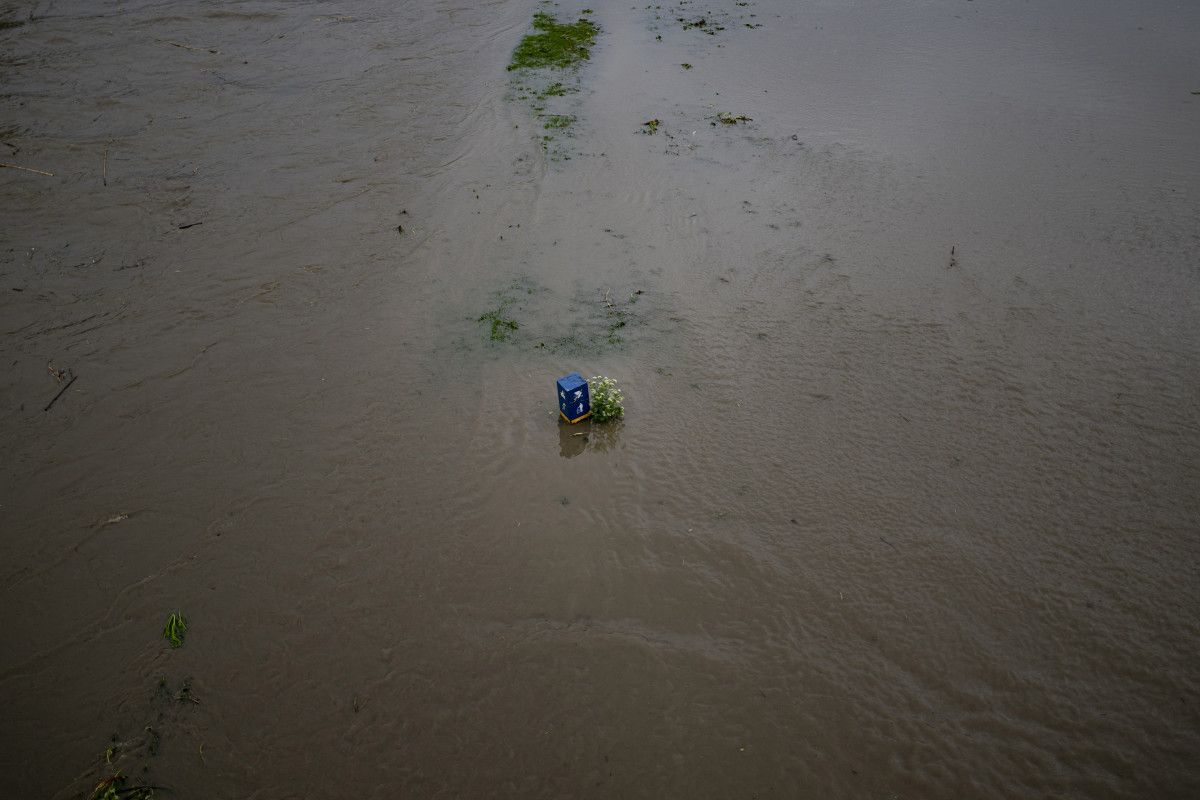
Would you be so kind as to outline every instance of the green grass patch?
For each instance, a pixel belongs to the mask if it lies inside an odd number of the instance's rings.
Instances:
[[[544,129],[564,129],[570,126],[575,120],[574,115],[550,115],[544,122]]]
[[[571,355],[589,355],[624,349],[632,332],[644,325],[644,321],[634,310],[644,293],[641,289],[622,292],[607,290],[580,291],[573,299],[557,298],[543,287],[534,286],[525,276],[494,294],[498,302],[496,308],[478,316],[477,321],[485,325],[484,334],[487,341],[504,343],[511,346]],[[513,311],[520,311],[520,324],[514,317]]]
[[[527,279],[522,278],[513,282],[510,286],[495,293],[498,303],[496,308],[483,313],[477,318],[478,322],[485,323],[488,327],[489,340],[493,342],[502,342],[507,340],[520,328],[520,324],[509,315],[509,308],[517,302],[517,293],[523,292],[528,295],[532,294],[533,290],[528,284]]]
[[[523,39],[514,51],[507,69],[516,72],[511,82],[509,99],[526,101],[544,129],[561,135],[544,135],[537,138],[537,143],[548,162],[562,162],[571,160],[571,127],[578,120],[574,114],[568,114],[567,102],[556,100],[580,91],[578,70],[569,70],[589,57],[589,50],[600,30],[599,26],[585,18],[569,24],[562,23],[549,13],[542,11],[534,14],[532,26],[534,31]]]
[[[579,91],[578,87],[566,87],[560,82],[556,82],[537,94],[538,99],[544,99],[555,96],[564,96],[569,93],[576,93]]]
[[[513,319],[503,316],[506,306],[502,304],[497,310],[486,312],[479,317],[477,321],[488,323],[490,327],[490,341],[505,341],[511,333],[519,329],[519,324]]]
[[[183,638],[187,628],[185,619],[177,613],[172,613],[168,619],[163,631],[163,635],[170,643],[172,648],[177,648],[181,646],[183,642]]]
[[[508,70],[553,68],[566,69],[589,57],[589,51],[600,28],[589,20],[582,19],[570,24],[563,24],[547,13],[537,11],[533,18],[533,26],[536,32],[525,36],[514,51]]]
[[[131,797],[135,800],[148,800],[154,796],[154,789],[150,787],[140,787],[129,789],[123,788],[127,778],[118,771],[114,776],[103,781],[94,788],[90,796],[90,800],[127,800]]]

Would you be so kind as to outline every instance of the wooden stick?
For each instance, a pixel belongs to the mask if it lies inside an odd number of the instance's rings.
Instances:
[[[60,391],[47,405],[44,409],[44,411],[49,411],[54,404],[70,386],[74,383],[77,378],[77,376],[72,375],[71,379],[64,385]]]
[[[186,45],[167,40],[155,39],[155,41],[162,43],[166,43],[181,48],[196,51],[208,52],[216,55],[219,51],[206,48],[196,47]]]
[[[106,185],[106,176],[107,154],[108,148],[106,144],[104,151],[104,154],[102,172],[102,182],[105,187]]]
[[[20,170],[32,172],[48,176],[53,176],[53,173],[43,171],[35,169],[4,163],[0,163],[0,167],[14,168]]]

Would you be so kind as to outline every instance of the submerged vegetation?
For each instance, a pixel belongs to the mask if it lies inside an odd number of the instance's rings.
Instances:
[[[709,124],[716,125],[718,121],[723,124],[731,125],[735,125],[739,122],[749,122],[753,120],[745,115],[735,115],[731,112],[726,111],[720,113],[715,117],[715,121]]]
[[[568,127],[576,118],[572,115],[549,115],[546,120],[543,126],[546,129],[563,129]]]
[[[599,354],[609,350],[624,348],[625,342],[623,335],[628,326],[643,322],[632,309],[644,293],[641,289],[629,291],[627,302],[611,290],[578,296],[566,306],[548,303],[551,295],[543,288],[536,287],[523,276],[495,294],[497,305],[474,319],[485,325],[484,336],[489,342],[506,342],[520,347],[566,354]],[[522,294],[522,305],[516,304]],[[520,322],[515,312],[521,312]]]
[[[122,788],[126,781],[126,777],[119,772],[103,781],[93,789],[90,800],[144,800],[148,800],[154,796],[154,788],[146,786],[129,789]]]
[[[487,323],[490,327],[489,339],[493,342],[504,341],[520,327],[518,323],[507,315],[508,308],[516,302],[516,298],[512,293],[521,287],[522,281],[516,281],[510,287],[496,292],[498,303],[497,308],[485,312],[478,317],[477,321]],[[532,293],[532,289],[525,287],[527,293]]]
[[[167,675],[160,675],[155,682],[155,687],[148,699],[147,719],[151,720],[131,736],[115,730],[106,746],[97,759],[97,764],[102,771],[90,780],[99,780],[88,795],[78,790],[73,796],[95,800],[148,800],[154,797],[156,789],[163,788],[150,785],[151,761],[158,756],[161,738],[158,726],[169,718],[161,707],[155,714],[152,708],[164,699],[171,704],[190,707],[193,713],[200,705],[200,699],[193,694],[190,677],[184,679],[178,694],[172,694],[167,688]],[[171,613],[163,629],[163,635],[170,643],[172,648],[181,646],[188,625],[180,613]],[[204,758],[202,742],[198,753],[203,763]]]
[[[569,127],[577,120],[574,115],[555,109],[547,112],[547,99],[563,97],[579,91],[578,86],[565,86],[562,79],[551,80],[550,75],[557,77],[589,58],[591,48],[600,30],[599,26],[589,20],[581,18],[573,23],[563,23],[545,11],[538,11],[533,18],[533,32],[524,37],[514,51],[507,69],[522,76],[514,80],[510,98],[530,102],[532,113],[545,120],[541,126],[546,130],[560,132],[562,136],[570,137]],[[552,161],[563,161],[571,159],[563,142],[554,143],[559,137],[545,133],[537,139],[540,147]],[[582,14],[592,13],[591,9],[585,9]]]
[[[169,641],[172,648],[177,648],[181,646],[183,642],[183,637],[186,632],[187,627],[185,619],[179,613],[172,613],[168,619],[163,631],[163,636]]]
[[[490,323],[490,341],[503,341],[507,339],[511,332],[516,330],[519,326],[514,320],[501,316],[506,306],[502,305],[496,310],[487,312],[479,317],[479,321]]]
[[[590,20],[582,19],[570,24],[559,23],[555,18],[545,12],[536,12],[533,18],[533,26],[537,32],[526,36],[519,44],[513,54],[508,70],[554,68],[564,69],[576,65],[579,61],[589,59],[589,50],[600,28]]]

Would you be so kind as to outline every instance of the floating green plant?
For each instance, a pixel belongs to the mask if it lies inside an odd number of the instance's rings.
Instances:
[[[553,16],[543,12],[536,12],[533,18],[533,26],[537,32],[525,36],[514,51],[508,70],[550,68],[568,68],[589,57],[589,48],[593,43],[600,27],[589,20],[581,19],[572,24],[559,23]]]
[[[511,332],[517,330],[519,326],[514,320],[500,316],[503,310],[502,308],[497,311],[490,311],[480,316],[478,321],[490,323],[490,341],[505,341]]]
[[[601,294],[595,290],[584,290],[570,300],[556,296],[546,288],[535,285],[526,277],[521,277],[493,294],[496,306],[480,315],[473,314],[469,318],[484,325],[483,338],[494,343],[506,343],[520,347],[571,355],[596,354],[626,347],[629,334],[644,324],[642,316],[635,313],[635,305],[639,308],[646,292],[640,289],[621,292],[606,290]]]
[[[119,771],[117,774],[105,780],[96,786],[90,796],[90,800],[118,800],[118,791],[123,785],[126,779]]]
[[[560,82],[556,82],[537,94],[536,92],[536,97],[543,100],[549,97],[558,96],[564,96],[569,93],[576,93],[580,90],[576,87],[566,87]]]
[[[600,30],[595,23],[583,18],[574,23],[561,23],[548,12],[536,12],[533,17],[534,32],[524,37],[513,52],[508,71],[520,70],[514,79],[510,99],[529,101],[532,111],[539,117],[548,118],[542,121],[544,129],[562,131],[562,136],[544,135],[536,138],[547,162],[571,161],[569,138],[571,125],[577,120],[574,115],[558,113],[559,109],[552,109],[547,114],[547,100],[578,92],[578,86],[564,85],[563,80],[551,80],[552,76],[565,78],[564,72],[589,57],[589,50]],[[570,79],[578,82],[578,75]]]
[[[551,115],[546,118],[544,125],[544,129],[565,129],[575,120],[574,116],[568,115]]]
[[[164,627],[163,632],[164,637],[170,642],[172,648],[177,648],[181,646],[183,642],[183,637],[186,631],[187,627],[185,619],[179,613],[172,613],[168,619]]]
[[[492,342],[504,341],[521,326],[507,314],[507,309],[516,302],[516,297],[512,293],[524,287],[526,294],[532,294],[533,289],[525,285],[524,279],[517,279],[511,286],[495,293],[499,304],[494,310],[486,311],[477,318],[478,322],[488,323],[490,327],[489,337]]]
[[[127,779],[119,771],[113,776],[103,781],[94,788],[89,800],[130,800],[150,800],[154,794],[153,788],[146,786],[128,789],[122,789]]]
[[[492,327],[490,339],[494,342],[503,342],[511,333],[520,327],[515,319],[506,318],[504,313],[512,303],[511,297],[500,296],[500,305],[493,311],[486,311],[478,316],[480,323],[490,323]]]

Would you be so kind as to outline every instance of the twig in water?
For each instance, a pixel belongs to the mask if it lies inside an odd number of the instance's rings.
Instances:
[[[901,550],[897,546],[880,536],[879,539],[881,541],[899,552]]]
[[[0,163],[0,167],[14,168],[15,169],[26,171],[48,176],[53,176],[53,173],[35,169],[4,163]]]
[[[75,381],[78,378],[72,374],[70,379],[47,405],[44,409],[44,411],[49,411],[54,404],[67,390]]]
[[[184,49],[206,52],[217,54],[219,51],[211,49],[190,46],[181,44],[167,40],[155,39],[156,42],[165,43]]]
[[[107,185],[106,180],[106,175],[107,155],[108,149],[107,144],[104,149],[103,161],[102,170],[102,183],[105,187]]]

